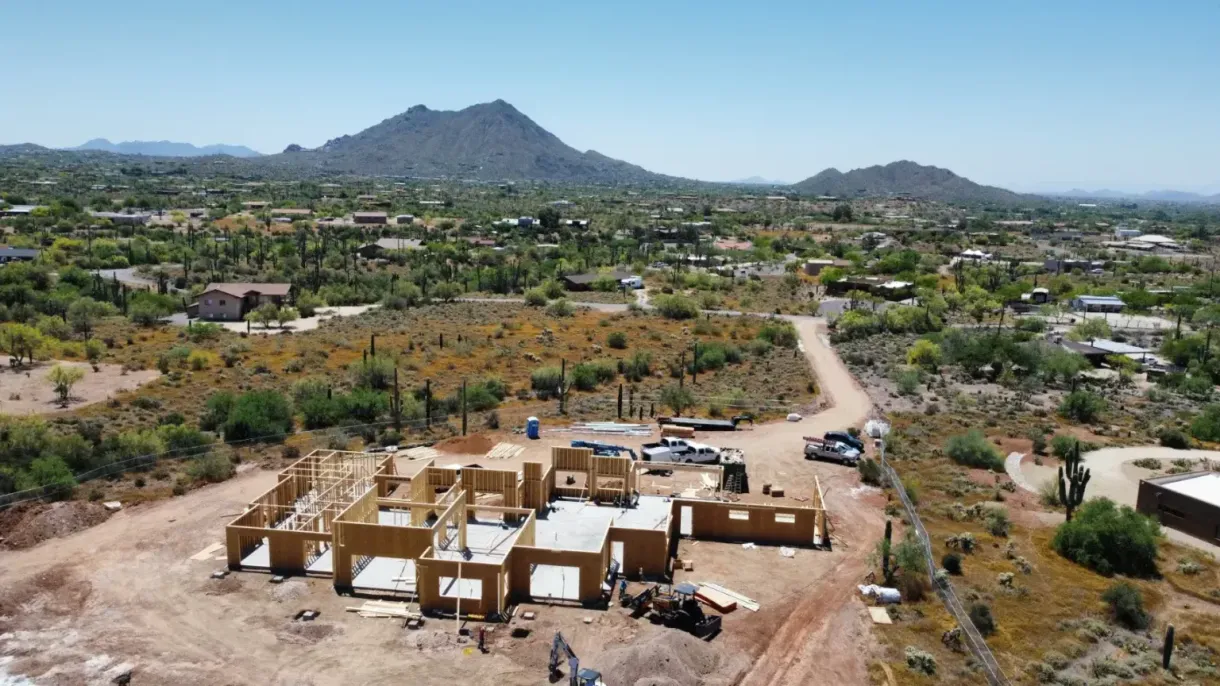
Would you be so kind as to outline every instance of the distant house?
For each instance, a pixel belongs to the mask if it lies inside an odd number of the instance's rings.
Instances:
[[[1050,273],[1064,273],[1079,269],[1085,272],[1089,272],[1095,269],[1104,269],[1106,263],[1102,261],[1094,261],[1079,259],[1047,259],[1044,263],[1044,270]]]
[[[822,270],[832,267],[843,268],[851,266],[851,262],[845,260],[833,259],[811,259],[806,261],[804,268],[804,272],[810,276],[816,276],[820,274]]]
[[[287,217],[293,219],[298,219],[308,217],[312,215],[312,210],[305,208],[279,208],[270,210],[270,214],[275,217]]]
[[[1178,242],[1171,238],[1161,235],[1150,234],[1152,235],[1142,235],[1129,241],[1128,246],[1137,249],[1156,249],[1177,250],[1182,247]]]
[[[360,246],[357,250],[358,254],[367,259],[372,259],[380,256],[389,251],[401,251],[418,250],[423,248],[422,240],[404,238],[389,237],[379,239],[374,242]]]
[[[403,214],[395,216],[395,223],[399,225],[410,225],[414,224],[415,220],[414,215],[408,214]]]
[[[355,212],[353,215],[353,220],[356,224],[375,225],[385,225],[388,221],[388,216],[386,212]]]
[[[588,291],[592,289],[592,284],[596,281],[602,278],[609,278],[620,284],[626,279],[631,279],[633,275],[626,272],[615,271],[607,273],[589,273],[569,275],[564,276],[562,280],[567,291]]]
[[[0,264],[19,261],[33,261],[39,256],[40,251],[36,249],[16,248],[5,246],[0,246]]]
[[[261,210],[267,208],[271,204],[267,201],[247,201],[242,203],[243,208],[247,210]]]
[[[1130,228],[1122,226],[1118,226],[1114,231],[1115,238],[1121,240],[1128,240],[1140,237],[1143,232],[1139,229]]]
[[[992,254],[984,252],[980,250],[970,249],[961,252],[958,256],[961,260],[965,260],[982,262],[986,262],[992,260]]]
[[[587,228],[591,221],[587,219],[565,219],[561,223],[566,226],[578,228]]]
[[[1050,291],[1046,288],[1038,287],[1027,293],[1021,294],[1021,301],[1031,304],[1039,305],[1048,303],[1050,300]]]
[[[247,313],[263,304],[270,303],[281,305],[290,297],[293,285],[286,283],[210,283],[200,295],[196,304],[199,318],[210,320],[241,321]]]
[[[895,281],[887,281],[877,277],[852,277],[834,282],[826,285],[827,293],[832,295],[841,296],[854,291],[862,291],[894,301],[910,298],[914,293],[914,284],[909,282]]]
[[[116,225],[142,225],[147,224],[151,217],[149,214],[137,213],[95,212],[90,213],[94,219],[102,219],[107,220]]]
[[[0,208],[0,216],[9,217],[28,216],[36,209],[41,206],[31,205],[13,205],[6,208]]]
[[[1092,312],[1115,313],[1120,312],[1124,309],[1125,304],[1121,299],[1116,296],[1106,296],[1080,295],[1070,301],[1070,304],[1073,310],[1081,312]]]

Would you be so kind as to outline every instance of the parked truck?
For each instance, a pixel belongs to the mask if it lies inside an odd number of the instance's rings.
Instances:
[[[820,459],[834,461],[850,466],[855,466],[860,458],[860,451],[844,442],[828,440],[814,437],[804,437],[805,443],[804,453],[806,459]]]
[[[720,463],[722,450],[715,447],[681,438],[663,437],[658,442],[643,444],[642,449],[643,461],[712,464]]]

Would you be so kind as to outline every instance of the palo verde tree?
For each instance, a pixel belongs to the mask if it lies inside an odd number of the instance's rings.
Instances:
[[[1071,521],[1075,509],[1083,502],[1084,492],[1091,475],[1090,470],[1083,468],[1081,461],[1081,449],[1079,441],[1075,441],[1065,457],[1065,464],[1058,469],[1059,498],[1066,508],[1066,521]]]

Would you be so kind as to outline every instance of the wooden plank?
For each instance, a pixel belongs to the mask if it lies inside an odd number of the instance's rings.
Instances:
[[[700,587],[694,596],[699,600],[710,606],[723,614],[736,610],[738,605],[737,600],[726,594],[709,587]]]
[[[214,543],[189,558],[192,560],[203,561],[212,558],[214,553],[223,548],[224,548],[224,544],[220,543]]]
[[[706,582],[700,582],[700,587],[706,587],[724,594],[737,601],[740,606],[751,611],[756,612],[760,608],[760,604],[746,596],[714,583]]]
[[[869,607],[868,610],[872,620],[876,624],[891,624],[893,623],[885,607]]]

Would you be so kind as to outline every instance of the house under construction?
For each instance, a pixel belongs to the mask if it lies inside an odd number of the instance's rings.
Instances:
[[[279,481],[225,528],[229,569],[263,569],[279,574],[331,576],[338,592],[409,594],[417,599],[421,610],[495,616],[514,603],[533,600],[596,603],[608,592],[614,570],[630,578],[669,576],[680,537],[802,546],[823,544],[828,520],[819,487],[807,507],[761,505],[638,494],[638,473],[649,466],[626,457],[596,456],[590,449],[553,447],[551,466],[526,461],[522,471],[434,466],[430,459],[412,476],[397,474],[394,456],[323,450],[314,451],[280,472]],[[665,465],[669,468],[703,470],[720,482],[724,476],[719,466]]]

